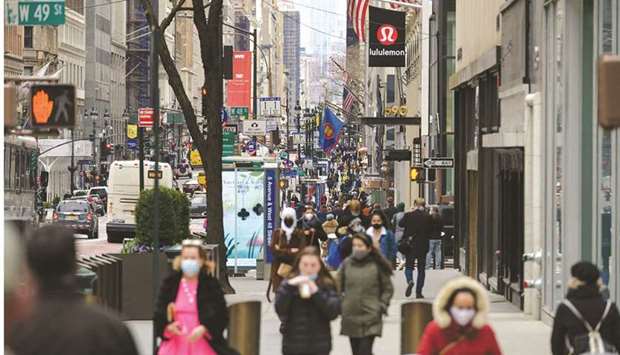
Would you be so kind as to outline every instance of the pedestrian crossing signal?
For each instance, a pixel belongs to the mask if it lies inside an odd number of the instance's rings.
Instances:
[[[31,111],[33,126],[41,128],[56,128],[60,127],[73,128],[75,124],[75,87],[72,85],[33,85],[30,92],[31,106]]]
[[[288,188],[288,180],[286,179],[280,179],[279,182],[279,188],[282,190],[284,190]]]
[[[422,168],[420,168],[414,167],[410,169],[410,179],[412,182],[416,182],[421,183],[425,181],[424,173],[424,169]]]

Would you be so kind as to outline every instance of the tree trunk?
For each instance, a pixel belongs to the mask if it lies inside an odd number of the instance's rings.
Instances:
[[[208,127],[207,140],[203,150],[199,148],[207,178],[207,215],[208,221],[207,238],[210,243],[217,243],[220,247],[220,279],[226,293],[235,293],[228,280],[226,264],[226,250],[224,237],[222,191],[222,131],[221,112],[223,105],[222,42],[222,14],[223,0],[214,0],[210,1],[208,21],[205,17],[204,0],[194,0],[194,23],[199,36],[201,56],[203,63],[203,69],[205,76],[202,101],[203,115],[207,121]]]
[[[203,0],[194,0],[194,23],[199,35],[201,50],[201,56],[205,73],[205,87],[208,95],[203,98],[203,114],[208,122],[208,140],[203,137],[201,129],[198,124],[196,114],[191,102],[186,93],[183,83],[164,39],[157,43],[159,56],[163,67],[168,75],[168,81],[174,92],[182,111],[195,148],[199,151],[208,182],[207,191],[207,214],[208,222],[207,239],[210,243],[218,244],[219,252],[219,267],[220,271],[219,280],[226,293],[235,293],[228,279],[226,261],[227,250],[224,239],[222,193],[222,142],[222,129],[220,119],[220,112],[223,102],[222,55],[222,0],[212,0],[209,7],[209,19],[208,24],[205,16]],[[151,0],[143,0],[146,7],[147,18],[150,26],[159,26],[153,15]],[[208,149],[207,142],[211,145]]]

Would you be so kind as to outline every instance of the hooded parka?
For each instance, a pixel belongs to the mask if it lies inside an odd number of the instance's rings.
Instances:
[[[292,266],[298,253],[307,245],[306,241],[307,239],[302,230],[295,227],[296,223],[296,216],[295,211],[291,208],[285,208],[281,214],[282,223],[281,228],[274,230],[270,245],[270,249],[273,256],[273,262],[271,268],[271,280],[274,292],[277,291],[283,278],[277,274],[278,269],[281,263],[285,263]],[[287,228],[283,221],[288,217],[293,218],[294,222],[292,228]],[[292,249],[298,249],[295,251]]]
[[[476,281],[468,277],[459,277],[448,282],[440,291],[433,305],[433,314],[434,320],[427,325],[417,350],[419,355],[431,355],[438,354],[444,351],[443,355],[472,354],[496,355],[501,353],[493,331],[488,324],[489,301],[487,291]],[[473,291],[476,296],[476,314],[470,323],[463,327],[456,323],[452,318],[449,311],[445,309],[453,293],[457,290],[465,288]]]

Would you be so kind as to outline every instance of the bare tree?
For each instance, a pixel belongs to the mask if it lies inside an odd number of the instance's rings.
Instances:
[[[208,182],[207,191],[207,214],[208,222],[207,237],[208,243],[219,244],[219,280],[227,293],[235,293],[228,279],[226,269],[226,247],[224,239],[222,193],[222,136],[221,111],[223,104],[222,45],[222,14],[223,0],[212,0],[206,5],[203,0],[193,0],[191,6],[184,7],[186,0],[176,0],[170,13],[159,23],[154,14],[151,0],[142,0],[146,8],[146,14],[151,30],[163,34],[174,19],[177,13],[181,11],[192,11],[194,24],[199,36],[201,55],[205,80],[203,85],[202,112],[208,124],[208,133],[205,140],[198,123],[196,113],[186,92],[178,70],[171,55],[167,44],[163,36],[158,36],[161,40],[156,45],[160,60],[168,76],[168,81],[174,92],[182,111],[195,148],[199,151]],[[208,7],[208,19],[205,13]]]

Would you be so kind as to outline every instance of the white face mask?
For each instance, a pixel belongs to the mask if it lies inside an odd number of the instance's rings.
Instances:
[[[461,326],[465,326],[470,323],[470,322],[473,318],[477,312],[473,309],[461,309],[453,306],[450,310],[450,313],[455,322]]]
[[[312,219],[314,215],[311,213],[306,213],[305,215],[305,219],[308,221]]]

